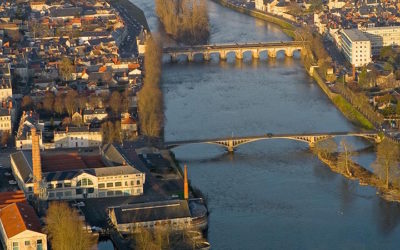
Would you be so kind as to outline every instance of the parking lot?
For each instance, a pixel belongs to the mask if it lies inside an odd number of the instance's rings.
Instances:
[[[3,151],[1,152],[0,153],[0,192],[13,191],[17,190],[19,188],[18,187],[14,178],[11,172],[11,165],[9,156],[11,152],[7,151]]]

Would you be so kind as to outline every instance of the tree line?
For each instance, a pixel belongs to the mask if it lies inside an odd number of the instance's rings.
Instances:
[[[153,37],[149,37],[146,42],[146,47],[144,63],[145,74],[143,87],[138,93],[138,110],[140,126],[142,134],[151,137],[160,137],[164,123],[163,95],[160,87],[161,69],[161,57],[162,53],[161,49],[162,47],[159,41]]]
[[[167,34],[171,35],[176,41],[192,45],[197,44],[203,44],[207,42],[210,34],[207,2],[203,0],[155,0],[156,9],[156,13],[160,20]]]

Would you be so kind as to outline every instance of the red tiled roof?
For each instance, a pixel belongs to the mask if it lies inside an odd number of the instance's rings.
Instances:
[[[31,206],[25,203],[14,203],[7,206],[0,210],[0,219],[3,225],[6,234],[8,238],[10,238],[23,232],[29,230],[41,233],[41,227],[39,219],[34,210]]]
[[[22,190],[21,192],[20,190],[19,191],[5,192],[1,192],[0,195],[0,209],[1,209],[13,203],[20,202],[26,203],[26,199],[24,194]]]

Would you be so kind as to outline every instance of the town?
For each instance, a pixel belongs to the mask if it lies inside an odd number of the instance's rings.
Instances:
[[[250,173],[256,160],[245,157],[241,149],[251,143],[252,154],[264,146],[259,146],[262,140],[274,155],[258,156],[258,159],[269,159],[259,165],[291,165],[293,174],[306,175],[294,167],[310,156],[299,156],[296,150],[290,155],[292,144],[281,144],[281,141],[306,143],[307,147],[300,149],[310,153],[332,172],[315,173],[322,170],[314,170],[315,177],[322,178],[313,190],[342,189],[320,181],[335,172],[345,184],[344,189],[356,197],[379,197],[399,219],[400,185],[400,3],[395,0],[154,0],[149,4],[130,0],[7,0],[0,3],[0,240],[4,249],[71,249],[71,244],[76,244],[76,249],[210,249],[212,243],[217,248],[237,249],[292,248],[297,240],[290,239],[288,245],[275,242],[283,234],[265,245],[239,239],[226,240],[238,234],[235,230],[245,230],[249,236],[249,227],[259,226],[257,223],[247,225],[257,210],[261,219],[277,211],[291,211],[295,205],[285,203],[296,200],[295,197],[271,202],[267,196],[260,205],[232,185],[248,175],[234,168],[242,159]],[[296,86],[296,93],[312,93],[290,108],[303,105],[305,108],[292,114],[279,114],[281,117],[292,116],[293,120],[275,121],[275,112],[263,124],[273,124],[263,130],[252,116],[263,117],[264,109],[253,112],[247,108],[260,103],[256,95],[267,95],[261,88],[251,92],[252,86],[226,87],[221,79],[226,76],[228,82],[250,81],[254,85],[261,80],[284,84],[286,77],[297,77],[286,81],[309,83],[318,87],[318,93],[309,84],[304,90]],[[275,100],[269,104],[280,113],[280,105],[291,105],[292,90],[279,91],[268,98],[261,96],[260,100]],[[239,15],[229,19],[225,26],[241,24],[232,36],[221,33],[221,16]],[[236,115],[252,125],[246,125],[245,134],[236,133]],[[360,185],[374,188],[370,195],[352,193],[363,192],[354,187],[354,180]],[[230,92],[234,88],[240,89],[240,96],[252,93],[253,100],[244,101]],[[289,71],[278,76],[260,71],[272,68]],[[247,66],[258,72],[247,74],[248,80],[234,74],[242,70],[246,74]],[[267,141],[276,141],[281,154],[289,154],[284,160]],[[282,170],[270,170],[265,186],[276,181],[270,177]],[[217,153],[200,148],[205,144],[217,145]],[[203,95],[197,84],[202,82],[210,93]],[[209,108],[214,93],[221,103]],[[231,170],[222,170],[220,163],[229,158],[227,165]],[[257,32],[245,31],[254,21]],[[286,224],[279,215],[267,218]],[[207,84],[217,82],[222,86],[211,88]],[[234,218],[245,218],[233,226]],[[312,245],[317,248],[330,248],[334,246]],[[368,163],[360,156],[367,152]],[[225,117],[229,125],[217,121]],[[390,230],[396,231],[397,218]],[[389,240],[383,248],[392,249]],[[342,209],[335,214],[343,215],[346,209]],[[204,126],[202,133],[195,128]],[[252,173],[252,178],[257,178],[258,173]]]
[[[169,151],[154,147],[140,136],[137,94],[143,86],[145,43],[149,31],[145,22],[140,23],[142,13],[132,16],[125,13],[125,9],[112,7],[110,2],[103,0],[88,1],[6,1],[1,3],[0,41],[1,49],[0,126],[2,147],[0,151],[1,177],[1,241],[4,249],[48,249],[48,241],[54,250],[62,241],[51,228],[49,214],[57,208],[72,209],[70,217],[79,219],[76,225],[84,225],[82,234],[89,240],[78,249],[88,249],[96,246],[99,239],[112,239],[113,244],[120,249],[132,248],[137,243],[131,238],[140,231],[171,224],[168,230],[178,231],[175,237],[192,232],[186,244],[207,244],[200,234],[207,226],[207,209],[202,198],[189,187],[187,168],[183,171],[176,165],[173,154]],[[64,202],[52,205],[51,201]]]

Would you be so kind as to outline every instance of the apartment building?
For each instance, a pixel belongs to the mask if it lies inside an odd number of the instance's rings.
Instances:
[[[373,56],[379,55],[382,48],[382,47],[389,46],[400,46],[400,26],[390,26],[386,27],[363,27],[359,29],[367,36],[371,43],[372,55],[375,55]]]
[[[355,29],[346,29],[341,31],[341,41],[340,39],[342,51],[346,59],[355,67],[360,67],[364,66],[368,64],[372,61],[371,58],[371,43],[368,37],[364,33],[359,30]]]

